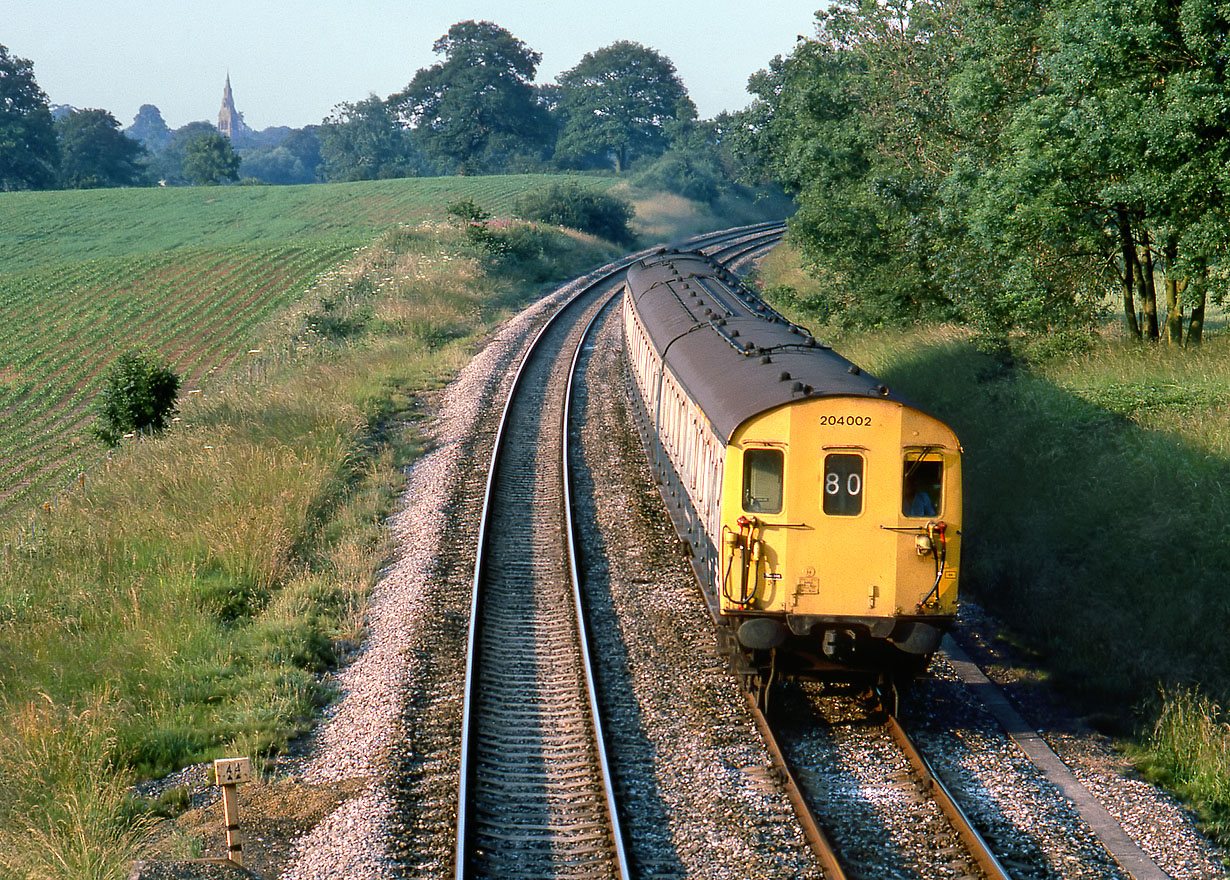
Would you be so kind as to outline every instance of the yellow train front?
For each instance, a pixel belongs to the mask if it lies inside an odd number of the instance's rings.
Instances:
[[[706,600],[740,672],[764,687],[777,676],[886,677],[923,667],[956,615],[961,526],[960,446],[952,429],[914,406],[766,306],[720,266],[698,253],[660,253],[629,268],[624,310],[625,342],[643,431],[676,526],[688,545]]]

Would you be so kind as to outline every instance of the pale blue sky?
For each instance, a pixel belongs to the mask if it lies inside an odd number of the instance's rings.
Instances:
[[[587,53],[622,39],[637,41],[671,58],[704,119],[746,106],[752,100],[745,90],[747,78],[777,55],[790,53],[798,35],[814,36],[814,14],[823,0],[757,0],[745,4],[721,0],[617,0],[613,3],[554,0],[352,0],[346,3],[273,0],[0,0],[0,45],[33,62],[35,77],[53,103],[108,110],[126,127],[142,104],[155,104],[173,129],[195,120],[216,120],[228,70],[238,108],[252,128],[319,123],[338,102],[364,100],[371,92],[383,97],[405,86],[417,70],[439,60],[430,47],[455,22],[469,19],[494,21],[543,55],[537,81],[548,83]]]

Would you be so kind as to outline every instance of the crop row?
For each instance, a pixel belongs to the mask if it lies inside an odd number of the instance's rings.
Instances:
[[[283,246],[271,248],[200,249],[95,261],[0,277],[0,445],[6,449],[4,473],[0,473],[0,517],[27,501],[45,496],[69,481],[85,460],[102,452],[88,437],[91,403],[107,365],[122,349],[138,344],[158,351],[192,384],[211,371],[218,372],[249,348],[257,326],[300,293],[315,275],[336,262],[347,250],[342,246]]]
[[[94,191],[0,193],[0,274],[48,266],[202,246],[214,249],[249,247],[259,243],[343,239],[353,245],[368,241],[390,226],[443,218],[448,204],[468,197],[495,215],[509,214],[518,195],[561,178],[547,175],[512,175],[491,177],[425,178],[283,187],[168,188]],[[608,187],[612,179],[578,178],[591,187]]]

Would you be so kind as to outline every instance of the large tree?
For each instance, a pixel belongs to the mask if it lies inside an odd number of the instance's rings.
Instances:
[[[124,131],[128,136],[141,142],[150,153],[155,153],[165,148],[171,140],[172,133],[164,120],[158,107],[151,104],[144,104],[139,109],[131,125]]]
[[[374,94],[362,102],[338,104],[331,116],[325,119],[318,131],[320,156],[325,177],[333,182],[416,176],[420,171],[417,153],[393,108]]]
[[[232,147],[229,139],[217,131],[200,133],[187,143],[184,150],[183,169],[184,176],[189,182],[199,185],[209,185],[227,181],[236,181],[241,160]]]
[[[752,78],[749,87],[759,98],[748,119],[759,128],[752,137],[763,153],[761,167],[795,194],[800,207],[791,223],[792,235],[822,285],[822,296],[814,305],[816,314],[855,324],[914,321],[953,315],[952,298],[937,269],[950,236],[939,204],[941,184],[954,159],[944,82],[952,62],[952,23],[941,0],[851,0],[818,14],[818,38],[799,42],[793,54]]]
[[[616,172],[622,172],[636,157],[661,155],[669,146],[668,131],[675,120],[695,118],[695,109],[671,61],[654,50],[630,41],[620,41],[585,55],[579,64],[559,76],[559,112],[563,120],[563,128],[556,145],[556,158],[581,162],[595,159],[603,163],[613,162]]]
[[[65,188],[84,188],[129,186],[137,183],[143,172],[137,160],[146,152],[140,143],[126,136],[120,131],[118,122],[108,111],[96,109],[76,110],[59,120],[56,125],[60,143],[60,185]]]
[[[1086,288],[1088,297],[1117,290],[1127,334],[1156,340],[1161,336],[1155,278],[1164,274],[1167,306],[1166,338],[1177,343],[1182,335],[1183,289],[1188,295],[1190,342],[1199,343],[1210,273],[1230,268],[1226,168],[1230,160],[1230,88],[1224,57],[1225,34],[1230,31],[1230,18],[1222,7],[1196,0],[1178,4],[1148,0],[1070,0],[1046,17],[1041,31],[1046,49],[1037,66],[1049,75],[1037,94],[1017,106],[1005,127],[1004,152],[987,170],[985,192],[972,214],[983,245],[1010,257],[1018,290],[1040,289],[1052,311]]]
[[[31,61],[11,55],[6,47],[0,44],[0,190],[36,189],[54,186],[58,161],[58,146],[47,96],[36,83]]]
[[[518,157],[540,158],[548,147],[552,130],[549,115],[532,83],[541,55],[501,27],[490,22],[463,21],[454,25],[432,45],[436,54],[444,54],[444,61],[418,71],[407,87],[387,100],[415,130],[419,142],[430,156],[455,163],[461,174],[504,169]]]

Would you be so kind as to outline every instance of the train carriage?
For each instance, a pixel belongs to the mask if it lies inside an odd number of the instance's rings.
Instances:
[[[642,430],[674,520],[689,549],[706,601],[738,669],[764,689],[776,675],[885,676],[925,663],[956,616],[961,526],[960,446],[954,432],[773,311],[718,264],[699,253],[662,252],[629,268],[624,303],[625,343]]]

